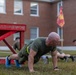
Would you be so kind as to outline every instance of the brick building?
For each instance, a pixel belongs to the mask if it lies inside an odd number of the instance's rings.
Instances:
[[[59,10],[60,6],[63,6],[63,11],[65,20],[65,24],[63,28],[63,45],[66,46],[71,46],[73,45],[72,40],[76,38],[75,32],[76,32],[75,26],[76,27],[75,23],[76,23],[75,19],[76,17],[75,12],[76,14],[76,7],[75,9],[76,0],[61,0],[63,1],[59,0],[0,0],[0,23],[5,23],[20,24],[25,24],[27,25],[27,29],[25,33],[25,40],[34,39],[38,37],[46,37],[49,33],[53,31],[58,32],[58,33],[60,36],[62,31],[61,29],[57,24],[56,22],[57,18],[58,13],[59,15]],[[15,34],[5,39],[11,44],[12,46],[15,38],[15,37],[19,36],[18,32],[17,34]],[[5,45],[2,40],[1,42],[0,40],[0,47]]]

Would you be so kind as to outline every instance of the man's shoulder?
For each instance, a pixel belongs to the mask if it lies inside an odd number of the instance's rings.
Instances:
[[[38,44],[45,43],[46,38],[40,37],[38,38],[36,38],[33,43]]]
[[[45,40],[47,38],[45,37],[39,37],[34,40]]]

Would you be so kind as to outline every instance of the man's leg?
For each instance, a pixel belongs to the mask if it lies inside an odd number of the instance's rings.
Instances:
[[[49,63],[48,58],[48,56],[44,55],[42,57],[41,55],[42,61],[43,59],[44,64],[48,64]]]
[[[68,56],[64,56],[65,61],[67,62],[70,57],[73,62],[76,60],[74,60],[74,56],[70,56],[72,55]]]
[[[18,66],[18,68],[22,66],[20,65],[18,59],[19,61],[19,57],[18,54],[14,54],[9,57],[7,58],[10,59],[14,59],[14,61],[17,68]]]
[[[5,65],[6,67],[10,67],[11,65],[11,60],[13,59],[14,60],[18,60],[19,59],[18,54],[12,54],[14,55],[7,56],[5,62],[6,60]]]

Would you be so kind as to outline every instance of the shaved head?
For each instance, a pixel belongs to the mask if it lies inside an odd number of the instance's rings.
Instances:
[[[49,41],[51,39],[52,40],[56,40],[56,39],[60,40],[60,36],[55,32],[51,32],[48,36]]]
[[[58,43],[60,39],[60,36],[55,32],[51,32],[48,36],[46,40],[46,44],[49,45],[56,46]]]

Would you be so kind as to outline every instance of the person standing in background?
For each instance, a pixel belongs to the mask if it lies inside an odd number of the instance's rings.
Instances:
[[[16,37],[15,41],[13,45],[13,47],[14,49],[19,51],[20,49],[20,37]]]

